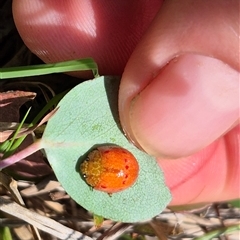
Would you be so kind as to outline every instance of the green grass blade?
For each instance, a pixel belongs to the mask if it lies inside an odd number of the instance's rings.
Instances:
[[[56,106],[58,103],[69,90],[67,90],[63,92],[56,95],[51,99],[48,102],[43,108],[37,115],[33,120],[31,124],[29,124],[29,128],[30,127],[38,123],[44,116],[49,110],[50,109],[54,106]]]
[[[233,207],[240,208],[240,199],[237,199],[233,200],[229,202]]]
[[[6,141],[1,144],[0,145],[0,152],[5,152],[4,157],[5,158],[9,156],[15,152],[15,151],[21,144],[26,137],[27,136],[23,136],[17,139],[15,139],[15,137],[18,133],[27,116],[30,109],[29,109],[21,123],[18,127],[13,136],[11,139]],[[46,114],[49,109],[55,105],[59,104],[58,103],[62,98],[68,91],[68,90],[58,94],[51,99],[37,115],[33,120],[28,126],[29,127],[30,127],[38,123],[42,117]]]
[[[1,143],[0,144],[0,153],[2,153],[6,151],[10,143],[10,140],[7,140]]]
[[[12,237],[9,227],[0,227],[0,239],[5,240],[12,240]]]
[[[5,158],[11,155],[16,149],[16,145],[14,143],[16,139],[16,137],[25,121],[31,109],[32,108],[29,108],[21,122],[14,133],[13,137],[12,137],[8,146],[4,155],[4,159]],[[17,148],[19,146],[18,144]]]
[[[240,230],[240,224],[238,224],[236,225],[230,226],[217,229],[209,232],[200,237],[194,238],[194,240],[210,240],[214,238],[214,237],[218,237],[224,234],[229,234]]]
[[[99,76],[98,75],[98,67],[95,61],[91,58],[88,58],[84,59],[74,60],[50,64],[44,64],[28,66],[21,67],[1,68],[0,71],[0,79],[5,79],[21,77],[25,77],[48,74],[57,73],[76,71],[92,70],[95,77]]]

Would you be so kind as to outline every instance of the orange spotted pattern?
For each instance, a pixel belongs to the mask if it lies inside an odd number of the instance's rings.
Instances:
[[[93,150],[89,153],[87,158],[81,163],[80,167],[80,171],[85,180],[93,189],[105,192],[110,194],[118,192],[126,189],[133,185],[136,180],[138,176],[139,168],[138,163],[135,157],[127,150],[123,148],[116,146],[102,146]]]

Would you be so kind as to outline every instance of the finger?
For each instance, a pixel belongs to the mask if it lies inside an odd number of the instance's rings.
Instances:
[[[240,185],[239,172],[240,168],[239,153],[240,126],[238,125],[222,138],[217,140],[206,148],[191,156],[172,161],[159,159],[159,164],[162,168],[165,175],[166,183],[170,188],[172,195],[172,200],[171,205],[193,204],[200,203],[205,203],[235,199],[240,198],[239,183]]]
[[[38,0],[34,1],[28,0],[13,0],[13,13],[16,26],[23,40],[30,50],[45,62],[57,62],[65,60],[93,57],[99,66],[100,74],[115,75],[121,75],[128,59],[134,48],[156,14],[161,5],[162,1],[156,0],[151,1],[151,5],[148,0],[129,1],[125,0],[117,1],[109,1],[105,0],[99,1],[85,1],[71,0],[67,1],[43,0]]]
[[[132,101],[129,114],[130,126],[136,140],[147,152],[157,156],[167,156],[173,158],[189,155],[205,147],[232,128],[237,122],[239,115],[239,77],[237,71],[233,70],[225,64],[215,59],[192,55],[185,55],[178,58],[176,62],[172,62]]]
[[[129,137],[146,151],[156,156],[165,156],[173,158],[190,155],[208,145],[237,124],[238,117],[239,75],[236,54],[239,50],[236,33],[233,29],[236,17],[236,11],[228,6],[223,6],[226,2],[221,0],[217,4],[217,12],[215,16],[210,9],[213,2],[191,1],[183,1],[189,4],[182,8],[182,4],[172,4],[172,1],[166,1],[163,5],[158,16],[153,23],[151,27],[132,55],[126,67],[120,87],[119,106],[121,121],[124,128]],[[231,13],[229,23],[225,22],[223,29],[214,31],[222,21],[221,17],[225,14],[226,7],[230,8],[228,13]],[[220,42],[215,43],[223,31],[224,33]],[[213,25],[210,32],[209,25],[210,21]],[[226,49],[232,49],[231,53],[227,53]],[[216,58],[211,58],[203,55],[211,55]],[[169,60],[171,62],[163,68]],[[229,34],[224,35],[228,29]]]

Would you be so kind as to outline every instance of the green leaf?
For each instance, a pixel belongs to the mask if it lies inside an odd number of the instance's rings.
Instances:
[[[155,159],[155,158],[142,151],[137,148],[127,140],[123,133],[119,122],[118,111],[118,96],[119,80],[105,77],[99,77],[99,78],[81,83],[69,92],[60,102],[58,111],[49,121],[43,134],[42,143],[49,161],[58,179],[64,188],[73,199],[85,208],[93,213],[113,220],[125,222],[133,222],[147,220],[153,217],[161,212],[171,200],[171,196],[169,191],[164,182],[164,176]],[[127,190],[109,195],[100,191],[92,190],[80,176],[79,171],[79,163],[84,160],[88,151],[95,146],[102,144],[115,144],[127,149],[135,156],[138,161],[140,169],[139,176],[135,184]]]

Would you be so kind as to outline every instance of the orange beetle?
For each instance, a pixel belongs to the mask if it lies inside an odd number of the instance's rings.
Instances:
[[[139,168],[138,163],[135,157],[127,150],[118,146],[102,146],[95,149],[90,152],[85,160],[81,163],[80,167],[80,171],[82,175],[85,180],[93,189],[105,192],[110,194],[118,192],[126,189],[133,185],[136,180],[138,176]]]

